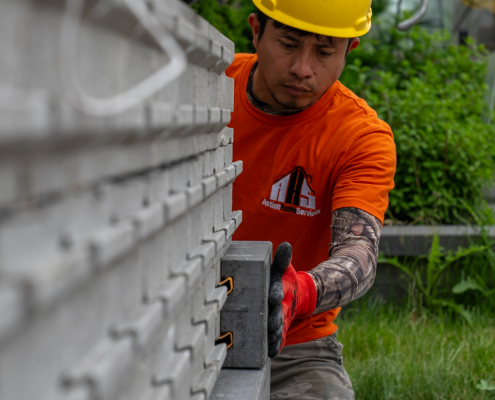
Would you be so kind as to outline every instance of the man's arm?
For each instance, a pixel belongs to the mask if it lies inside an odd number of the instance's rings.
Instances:
[[[333,212],[332,219],[332,242],[328,260],[320,264],[309,272],[315,282],[317,290],[317,302],[314,314],[342,306],[364,295],[373,284],[376,273],[379,240],[381,233],[382,224],[378,219],[366,212],[356,208],[341,208]]]

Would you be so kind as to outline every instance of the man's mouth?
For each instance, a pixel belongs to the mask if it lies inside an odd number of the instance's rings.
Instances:
[[[301,86],[291,85],[283,85],[284,87],[288,89],[289,92],[293,95],[299,96],[307,93],[311,91],[310,90],[306,88]]]

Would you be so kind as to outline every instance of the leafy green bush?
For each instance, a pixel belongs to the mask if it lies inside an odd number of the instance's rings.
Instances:
[[[396,142],[398,162],[395,180],[396,187],[390,194],[389,218],[396,221],[427,224],[444,223],[493,223],[493,218],[482,197],[482,190],[493,178],[495,170],[495,126],[482,121],[487,107],[483,99],[485,88],[486,55],[482,47],[471,43],[467,46],[458,46],[451,44],[446,33],[430,33],[417,27],[408,33],[380,27],[374,38],[364,38],[361,46],[350,54],[346,68],[341,78],[342,83],[366,100],[392,128]]]
[[[252,36],[251,29],[248,23],[248,18],[249,14],[257,10],[251,0],[228,0],[225,5],[220,6],[217,0],[200,0],[191,7],[223,34],[235,43],[236,52],[247,53],[254,53],[255,50],[252,44]]]

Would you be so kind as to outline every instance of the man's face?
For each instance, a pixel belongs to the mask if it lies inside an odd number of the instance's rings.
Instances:
[[[339,77],[345,65],[346,52],[349,44],[349,38],[331,38],[323,37],[319,41],[317,35],[299,36],[295,33],[282,29],[276,29],[273,25],[273,21],[269,19],[262,36],[262,40],[258,39],[259,30],[260,26],[256,15],[252,13],[248,19],[253,31],[253,42],[258,54],[258,64],[253,81],[253,91],[259,99],[269,104],[290,109],[297,109],[309,106],[316,102],[335,82]],[[348,50],[353,50],[359,43],[359,39],[353,39]]]

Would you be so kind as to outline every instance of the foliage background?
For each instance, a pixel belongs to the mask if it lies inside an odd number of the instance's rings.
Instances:
[[[487,117],[487,106],[483,97],[485,92],[486,54],[483,48],[471,42],[466,46],[455,46],[446,32],[430,32],[417,27],[406,33],[378,24],[374,37],[364,39],[362,45],[350,54],[341,81],[358,95],[364,98],[392,128],[397,148],[398,165],[395,179],[396,187],[390,194],[389,218],[397,221],[426,224],[445,223],[493,223],[492,215],[483,199],[482,190],[492,181],[495,170],[495,131],[493,125],[484,121]]]
[[[398,163],[395,181],[396,187],[390,194],[390,203],[386,222],[397,224],[494,224],[493,215],[483,198],[483,189],[492,183],[495,172],[495,130],[492,124],[484,121],[490,120],[483,97],[485,90],[486,53],[482,47],[469,42],[467,46],[455,46],[446,32],[432,32],[416,27],[406,33],[395,29],[396,19],[379,17],[387,7],[389,0],[373,0],[373,31],[361,39],[361,45],[349,55],[341,82],[366,100],[392,128],[396,142]],[[217,0],[200,0],[192,7],[235,43],[237,52],[254,52],[251,31],[247,21],[248,15],[256,10],[251,0],[228,0],[225,6],[219,6]]]

